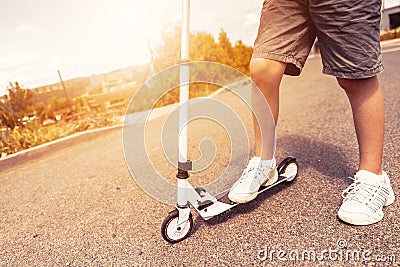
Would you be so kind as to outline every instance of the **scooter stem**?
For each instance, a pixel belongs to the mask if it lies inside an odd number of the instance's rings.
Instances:
[[[188,168],[183,168],[180,166],[185,166],[188,161],[187,151],[188,141],[188,130],[187,126],[188,118],[189,83],[190,79],[189,72],[189,66],[186,64],[189,60],[189,35],[190,7],[190,0],[182,0],[182,22],[181,45],[181,55],[180,76],[179,110],[179,157],[178,168],[179,168],[177,176],[178,180],[178,201],[177,205],[182,207],[188,204],[185,187],[187,186],[184,179],[188,178]]]
[[[179,102],[180,106],[179,111],[179,162],[183,163],[188,160],[187,155],[187,142],[188,136],[187,131],[188,111],[189,89],[189,66],[185,64],[189,59],[189,27],[190,5],[190,0],[182,0],[182,24],[181,47],[181,60],[183,64],[180,66],[180,87]]]

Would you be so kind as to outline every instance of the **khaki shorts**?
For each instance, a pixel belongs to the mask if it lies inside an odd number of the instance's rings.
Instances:
[[[383,71],[380,43],[380,22],[381,0],[265,0],[263,5],[258,34],[254,46],[253,58],[265,58],[287,63],[285,74],[296,76],[300,74],[308,56],[316,37],[319,43],[323,66],[323,73],[341,78],[358,79],[373,77]]]

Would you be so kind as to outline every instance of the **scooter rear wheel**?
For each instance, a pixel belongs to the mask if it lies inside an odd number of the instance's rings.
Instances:
[[[291,182],[297,177],[298,173],[298,164],[295,158],[289,157],[288,157],[279,164],[278,168],[278,172],[280,176],[286,177],[286,182]]]
[[[164,239],[170,243],[176,243],[181,241],[188,237],[192,229],[193,225],[193,220],[191,212],[189,215],[189,219],[185,222],[178,226],[178,222],[179,214],[178,210],[174,209],[176,210],[171,211],[164,220],[161,227],[161,234]]]

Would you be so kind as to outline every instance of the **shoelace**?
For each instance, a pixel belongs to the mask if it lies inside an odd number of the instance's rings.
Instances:
[[[346,200],[354,200],[364,204],[369,205],[371,209],[376,210],[380,208],[386,200],[388,194],[386,189],[384,188],[383,192],[378,192],[381,186],[368,183],[364,182],[352,177],[348,177],[354,182],[342,192],[342,197]]]
[[[247,169],[244,169],[239,182],[241,183],[246,182],[249,177],[252,177],[249,174],[254,171],[258,172],[259,175],[264,172],[265,172],[265,169],[261,166],[255,166],[250,163],[246,168]]]

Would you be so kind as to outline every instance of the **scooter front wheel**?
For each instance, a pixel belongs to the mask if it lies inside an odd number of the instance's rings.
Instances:
[[[164,220],[161,227],[161,234],[164,239],[170,243],[176,243],[181,241],[187,237],[190,233],[192,229],[193,225],[193,220],[191,212],[189,215],[189,219],[185,222],[184,222],[179,225],[178,224],[179,214],[178,210],[174,209],[176,210],[171,211]]]

